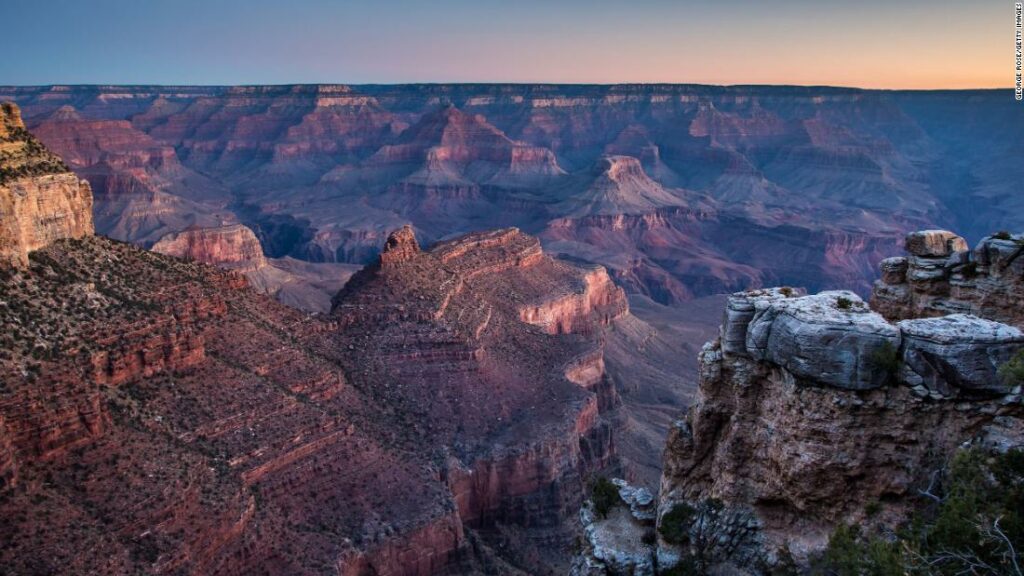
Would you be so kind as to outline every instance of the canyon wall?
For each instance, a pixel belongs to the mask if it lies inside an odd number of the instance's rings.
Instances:
[[[6,542],[0,562],[17,572],[250,574],[258,570],[294,574],[557,574],[567,566],[585,481],[594,472],[619,466],[605,396],[600,328],[627,313],[623,294],[595,270],[557,261],[538,251],[538,241],[515,230],[476,234],[423,252],[409,229],[395,233],[379,263],[359,273],[336,299],[333,315],[311,317],[254,293],[241,275],[96,237],[60,240],[34,253],[27,267],[5,269],[0,277],[0,319],[9,330],[2,337],[0,405],[0,537]],[[521,311],[551,301],[554,296],[573,302],[551,320],[564,329],[558,334],[522,321]]]
[[[92,195],[88,183],[71,173],[60,159],[48,151],[25,129],[18,107],[8,102],[0,105],[0,263],[23,266],[28,264],[28,254],[62,238],[78,238],[93,235]]]

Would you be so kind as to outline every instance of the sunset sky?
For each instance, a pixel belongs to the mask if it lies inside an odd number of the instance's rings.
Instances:
[[[0,84],[100,83],[147,84],[391,83],[414,82],[548,82],[577,83],[662,82],[725,84],[805,84],[892,88],[1008,87],[1013,85],[1013,1],[998,0],[724,1],[698,0],[436,0],[429,2],[382,0],[333,1],[329,0],[4,0],[4,32],[0,37]]]

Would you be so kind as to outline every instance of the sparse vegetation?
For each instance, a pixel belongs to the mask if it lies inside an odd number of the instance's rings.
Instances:
[[[659,528],[659,532],[665,541],[672,544],[685,544],[688,540],[688,532],[696,511],[694,507],[686,503],[676,503],[671,510],[663,515]]]
[[[1013,450],[1003,454],[993,454],[978,449],[962,450],[922,493],[921,506],[902,530],[887,536],[866,533],[858,526],[841,526],[833,533],[827,549],[813,564],[812,574],[843,576],[962,575],[1021,576],[1024,563],[1021,553],[1024,548],[1024,450]]]
[[[848,310],[852,308],[853,302],[852,300],[843,296],[841,296],[836,299],[836,305],[839,309],[844,310]]]
[[[872,352],[869,357],[869,363],[872,368],[877,371],[885,374],[890,377],[894,377],[898,372],[900,364],[900,356],[899,351],[890,341],[884,341],[881,345]]]
[[[796,294],[793,288],[786,286],[779,289],[779,292],[784,296],[788,298],[792,297]]]
[[[613,507],[621,503],[621,499],[618,488],[615,484],[605,477],[601,476],[596,479],[593,484],[591,498],[596,513],[602,518],[606,518]]]
[[[998,373],[1004,384],[1008,387],[1012,387],[1024,385],[1024,349],[1017,352],[1013,357],[999,368]]]
[[[992,239],[1003,240],[1011,240],[1012,238],[1011,233],[1005,230],[1000,230],[992,235]]]

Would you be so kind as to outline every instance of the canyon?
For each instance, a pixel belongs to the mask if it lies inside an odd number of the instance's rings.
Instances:
[[[616,450],[617,393],[604,368],[605,332],[630,315],[626,296],[602,268],[559,260],[545,253],[538,239],[513,228],[474,233],[423,248],[408,225],[391,232],[377,261],[355,272],[320,315],[285,306],[254,289],[246,275],[270,266],[252,232],[238,225],[192,228],[165,236],[156,245],[168,255],[91,234],[61,218],[39,217],[38,204],[88,215],[88,185],[46,191],[37,184],[71,172],[53,163],[17,174],[3,186],[29,195],[10,219],[35,231],[34,243],[4,236],[0,249],[19,256],[0,265],[0,320],[5,328],[0,363],[0,564],[14,573],[295,574],[557,574],[567,569],[586,482],[595,474],[624,469]],[[8,140],[26,145],[27,133],[17,132]]]
[[[713,294],[772,285],[806,286],[810,291],[848,287],[866,298],[879,260],[897,253],[904,234],[926,228],[958,229],[973,241],[999,230],[1023,228],[1018,153],[1023,122],[999,91],[895,92],[813,87],[658,85],[436,85],[150,86],[70,86],[0,87],[0,98],[21,105],[29,127],[94,188],[98,232],[148,248],[169,233],[243,223],[254,231],[269,258],[361,265],[373,262],[390,231],[410,222],[426,245],[475,230],[514,226],[540,238],[549,252],[604,266],[627,291],[669,306]]]
[[[684,567],[759,575],[818,555],[836,528],[853,522],[885,531],[905,520],[929,474],[961,445],[1021,446],[1021,390],[1002,385],[998,370],[1024,346],[1020,308],[1024,236],[1003,231],[1024,228],[1017,161],[1022,122],[995,91],[891,92],[809,87],[474,85],[374,85],[1,87],[0,155],[0,322],[7,328],[0,357],[0,513],[0,563],[17,573],[316,574],[370,575],[671,573]],[[603,519],[586,496],[604,476],[613,476],[622,506]],[[682,508],[693,512],[682,539],[664,537],[665,520]]]

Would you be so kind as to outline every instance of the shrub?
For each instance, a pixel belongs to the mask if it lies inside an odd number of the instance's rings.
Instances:
[[[694,507],[686,503],[677,503],[670,510],[662,516],[659,531],[665,541],[672,544],[683,544],[687,542],[689,538],[689,529],[694,517],[696,511]]]
[[[779,292],[784,296],[788,298],[793,296],[796,292],[790,287],[787,286],[780,288]]]
[[[846,310],[851,309],[853,302],[851,299],[841,296],[836,299],[836,304],[839,309]]]
[[[618,487],[605,477],[598,477],[593,484],[591,500],[598,515],[602,518],[606,518],[611,509],[621,502]]]
[[[1002,230],[993,234],[992,237],[993,239],[1004,240],[1008,240],[1012,239],[1012,235],[1008,231]]]
[[[838,576],[901,576],[905,574],[904,561],[897,543],[884,541],[879,538],[861,538],[859,527],[841,525],[831,535],[827,549],[812,571],[816,574],[834,574]]]
[[[898,349],[889,341],[884,341],[879,347],[872,351],[868,359],[871,367],[875,370],[883,373],[891,377],[896,375],[898,371],[900,363],[900,357]]]
[[[928,499],[912,514],[909,523],[890,539],[864,536],[857,526],[839,526],[834,532],[824,553],[812,562],[812,574],[844,576],[887,576],[901,574],[941,575],[982,574],[995,576],[1020,574],[1021,552],[1024,548],[1024,450],[1012,450],[1000,455],[970,448],[956,453],[937,486],[929,486]]]
[[[1013,357],[998,369],[998,375],[1007,387],[1014,387],[1020,385],[1024,385],[1024,349],[1017,352]]]

